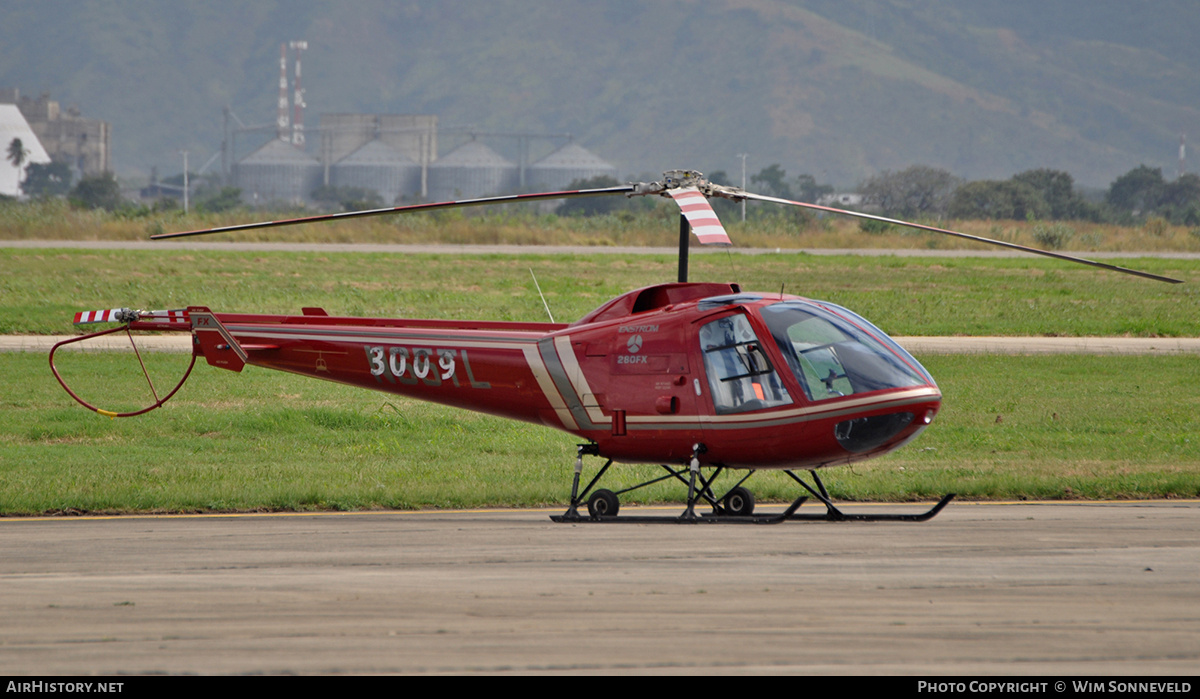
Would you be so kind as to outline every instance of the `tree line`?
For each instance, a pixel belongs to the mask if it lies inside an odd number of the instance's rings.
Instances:
[[[885,171],[866,180],[857,188],[862,200],[850,207],[898,218],[931,218],[1009,220],[1078,220],[1129,225],[1154,216],[1176,224],[1200,227],[1200,174],[1186,173],[1169,182],[1159,168],[1140,165],[1115,179],[1101,197],[1083,195],[1068,172],[1043,168],[1018,173],[1005,180],[964,181],[946,170],[919,164],[897,172]],[[72,170],[63,162],[27,163],[28,152],[18,138],[8,144],[5,156],[22,174],[19,184],[24,193],[35,200],[63,196],[80,207],[117,210],[131,205],[121,197],[119,185],[111,172],[87,176],[72,184]],[[812,174],[790,177],[777,162],[748,177],[751,190],[765,195],[814,203],[835,192],[833,185],[819,183]],[[606,197],[568,200],[556,210],[560,215],[589,216],[653,208],[642,198]],[[241,206],[239,190],[208,181],[198,202],[200,209],[219,211]],[[366,190],[349,192],[314,191],[314,201],[328,206],[340,203],[343,208],[373,208],[379,204]],[[786,215],[801,218],[812,217],[803,211],[767,205],[753,207],[747,214],[750,219]],[[601,188],[620,184],[615,178],[602,176],[573,181],[569,189]],[[738,204],[718,199],[712,205],[723,218],[736,214]],[[711,172],[709,180],[726,185],[735,184],[725,171]]]
[[[862,182],[858,188],[859,201],[848,207],[898,218],[928,218],[1061,221],[1072,220],[1129,225],[1151,217],[1160,217],[1175,224],[1200,226],[1200,175],[1188,173],[1168,182],[1160,169],[1141,165],[1118,177],[1101,196],[1084,194],[1075,185],[1073,177],[1065,171],[1044,168],[1025,171],[1004,180],[965,181],[946,170],[918,164],[900,171],[885,171]],[[790,178],[777,162],[749,177],[749,188],[757,193],[816,204],[836,191],[832,185],[820,183],[809,173]],[[603,199],[569,201],[557,211],[564,215],[595,215],[635,207],[633,203]],[[619,182],[609,176],[573,181],[571,189],[613,186]],[[754,207],[748,214],[749,219],[783,215],[784,208],[768,205]],[[720,215],[732,213],[737,205],[722,199],[711,202]],[[728,185],[735,184],[724,170],[709,174],[710,181]],[[791,215],[805,217],[804,212],[793,210]]]
[[[1076,187],[1072,176],[1064,171],[1042,168],[1019,173],[1005,180],[962,181],[944,170],[927,166],[914,166],[898,172],[884,172],[865,181],[860,188],[864,207],[874,207],[888,214],[903,217],[945,217],[953,219],[1026,220],[1077,220],[1128,225],[1150,217],[1160,217],[1174,224],[1200,225],[1200,175],[1186,173],[1170,182],[1164,177],[1161,169],[1140,165],[1115,179],[1101,197],[1087,197]]]

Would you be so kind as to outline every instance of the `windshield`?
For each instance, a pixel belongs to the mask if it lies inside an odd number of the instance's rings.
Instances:
[[[932,380],[920,365],[879,330],[856,315],[847,313],[854,322],[809,302],[794,300],[781,302],[762,308],[762,316],[787,363],[809,399],[817,401],[874,391],[932,384]]]

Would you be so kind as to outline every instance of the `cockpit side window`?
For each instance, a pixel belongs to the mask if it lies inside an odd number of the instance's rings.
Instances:
[[[699,334],[710,390],[716,412],[720,414],[743,412],[793,403],[746,317],[740,314],[734,314],[711,322],[701,327]]]

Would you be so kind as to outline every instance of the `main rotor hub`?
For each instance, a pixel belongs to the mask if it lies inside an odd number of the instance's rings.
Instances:
[[[738,201],[744,198],[744,192],[741,188],[716,184],[705,179],[702,172],[691,170],[670,170],[664,172],[662,181],[634,184],[634,190],[627,196],[640,196],[651,195],[670,196],[670,191],[687,188],[695,188],[707,197],[715,196]]]

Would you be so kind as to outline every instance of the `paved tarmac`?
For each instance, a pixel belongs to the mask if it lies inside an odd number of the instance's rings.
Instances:
[[[1196,674],[1200,654],[1200,501],[1102,504],[954,504],[927,523],[790,523],[772,526],[553,524],[544,511],[431,512],[236,516],[0,519],[0,674],[35,675],[142,673],[693,673],[1106,675],[1111,674]],[[913,510],[916,506],[857,506],[846,511]]]

